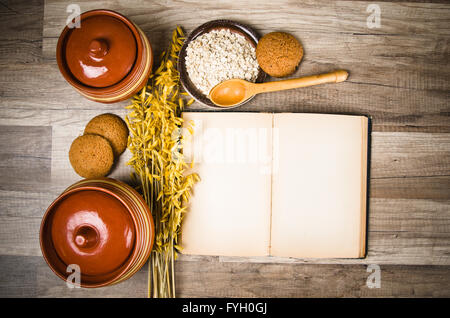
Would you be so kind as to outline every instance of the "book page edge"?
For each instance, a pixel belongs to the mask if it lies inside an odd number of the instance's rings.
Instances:
[[[368,160],[368,142],[369,134],[368,130],[369,120],[366,116],[361,117],[362,133],[362,151],[361,155],[362,159],[361,172],[361,221],[360,226],[361,226],[359,246],[359,258],[365,258],[367,241],[366,243],[367,217],[367,192]]]

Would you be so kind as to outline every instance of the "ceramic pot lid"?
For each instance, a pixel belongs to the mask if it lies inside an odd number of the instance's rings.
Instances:
[[[51,229],[51,240],[58,256],[64,264],[77,264],[80,268],[81,274],[94,276],[108,274],[120,268],[128,259],[134,247],[136,232],[133,220],[124,204],[113,195],[102,191],[84,189],[70,193],[54,208]]]
[[[75,78],[85,85],[95,87],[107,87],[115,84],[121,81],[130,71],[134,65],[136,57],[136,40],[132,32],[126,24],[120,20],[114,17],[106,15],[94,15],[81,20],[81,27],[72,29],[68,36],[65,48],[65,57],[67,66]]]

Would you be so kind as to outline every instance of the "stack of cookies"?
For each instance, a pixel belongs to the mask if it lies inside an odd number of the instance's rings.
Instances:
[[[83,135],[75,139],[72,144],[69,151],[69,159],[72,166],[76,173],[85,178],[96,178],[106,176],[110,171],[115,161],[125,150],[127,146],[129,130],[126,124],[119,116],[112,114],[102,114],[91,119],[85,128]]]

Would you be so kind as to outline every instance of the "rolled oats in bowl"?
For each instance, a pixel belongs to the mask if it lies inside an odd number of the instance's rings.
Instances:
[[[216,85],[226,80],[236,78],[242,79],[255,82],[258,76],[259,68],[256,56],[256,48],[243,35],[233,32],[228,29],[217,29],[201,35],[191,41],[187,47],[185,60],[186,70],[190,79],[197,89],[207,96],[212,88]]]

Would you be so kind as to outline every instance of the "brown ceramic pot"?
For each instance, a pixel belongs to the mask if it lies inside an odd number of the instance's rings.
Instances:
[[[140,90],[146,83],[152,68],[153,60],[152,48],[146,36],[140,28],[124,16],[116,12],[108,10],[91,10],[80,15],[80,28],[70,28],[66,26],[63,30],[58,41],[56,55],[58,66],[65,79],[82,95],[91,100],[104,103],[112,103],[127,99]]]
[[[149,257],[152,248],[154,237],[154,226],[152,217],[148,206],[140,195],[131,187],[119,181],[108,178],[86,179],[76,183],[64,191],[49,207],[43,217],[40,230],[40,243],[43,256],[50,268],[65,281],[72,272],[67,272],[68,265],[77,264],[80,270],[80,286],[85,287],[100,287],[117,283],[129,278],[143,266]]]

